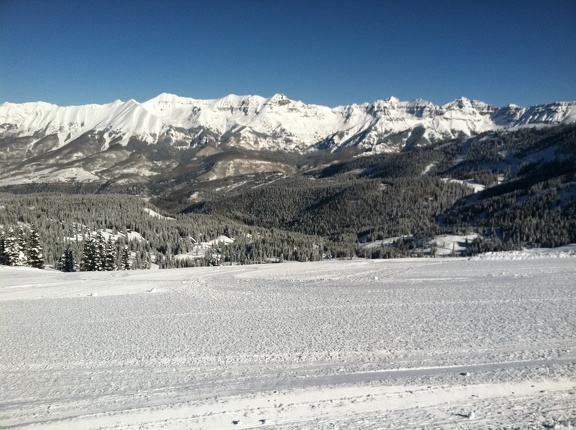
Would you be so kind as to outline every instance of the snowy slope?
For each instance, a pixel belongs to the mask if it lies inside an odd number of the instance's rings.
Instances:
[[[241,428],[319,429],[324,428],[401,429],[572,428],[576,423],[576,364],[575,258],[507,259],[501,260],[430,259],[333,261],[327,262],[151,271],[62,273],[0,266],[0,427],[20,429],[224,429]]]
[[[161,120],[148,112],[136,100],[130,100],[126,102],[117,101],[104,105],[90,105],[61,107],[43,102],[19,104],[5,103],[0,106],[0,122],[5,129],[4,134],[8,136],[32,136],[39,133],[43,136],[57,134],[61,144],[68,142],[89,131],[113,131],[119,133],[135,134],[144,139],[160,134],[164,126]]]

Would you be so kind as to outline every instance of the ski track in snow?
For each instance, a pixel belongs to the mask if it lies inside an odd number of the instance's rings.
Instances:
[[[576,258],[561,258],[473,260],[446,259],[360,260],[128,272],[64,273],[0,266],[0,427],[30,429],[215,429],[280,428],[285,429],[482,428],[568,428],[576,425]]]

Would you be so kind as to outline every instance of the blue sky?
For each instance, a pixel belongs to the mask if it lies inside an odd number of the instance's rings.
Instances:
[[[0,0],[0,102],[44,101],[61,105],[75,105],[133,99],[143,102],[163,92],[201,99],[222,97],[228,94],[271,96],[278,92],[304,102],[331,106],[367,102],[394,96],[402,100],[422,98],[441,105],[462,96],[501,106],[512,102],[524,106],[561,100],[576,100],[576,1],[531,1],[484,0],[434,1],[244,0],[165,1],[92,0]]]

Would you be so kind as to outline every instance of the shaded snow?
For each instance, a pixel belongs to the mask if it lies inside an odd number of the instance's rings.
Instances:
[[[370,249],[373,248],[377,248],[383,246],[390,246],[401,240],[407,240],[412,238],[412,236],[410,235],[403,235],[405,236],[401,236],[386,238],[384,239],[366,243],[361,245],[362,247]]]
[[[576,421],[576,359],[575,258],[542,258],[535,260],[473,260],[453,259],[358,260],[146,271],[65,273],[0,266],[0,422],[4,427],[34,429],[178,429],[279,428],[286,429],[353,428],[371,429],[456,428],[560,428]]]
[[[437,256],[460,255],[468,249],[468,245],[475,239],[478,237],[478,234],[462,235],[454,235],[445,234],[436,236],[426,244],[425,248],[418,248],[413,250],[414,253],[421,251],[428,255],[432,246],[436,249],[435,254]],[[410,241],[412,236],[406,236],[391,237],[363,244],[361,246],[369,249],[378,248],[382,246],[395,246],[400,240]]]
[[[73,167],[60,169],[50,168],[38,170],[32,173],[8,176],[0,180],[1,186],[6,186],[19,184],[42,183],[67,182],[67,181],[84,182],[100,181],[100,177],[93,174],[80,167]]]

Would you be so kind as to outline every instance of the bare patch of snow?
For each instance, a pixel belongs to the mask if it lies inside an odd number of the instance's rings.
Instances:
[[[153,217],[154,217],[166,220],[173,220],[175,219],[171,217],[167,217],[160,214],[151,209],[147,208],[143,208],[143,211]]]
[[[472,234],[468,235],[440,235],[433,238],[428,244],[436,248],[436,255],[440,256],[444,256],[452,254],[456,255],[460,255],[462,252],[467,250],[467,245],[477,238],[479,234]]]
[[[422,173],[422,175],[425,175],[429,173],[432,169],[436,167],[437,163],[433,162],[435,163],[432,163],[427,166],[426,167]]]
[[[448,178],[442,178],[441,177],[442,181],[446,182],[459,183],[468,186],[473,189],[475,194],[476,192],[482,191],[486,188],[485,185],[480,184],[471,179],[463,180],[454,179]]]
[[[413,236],[406,235],[404,236],[393,237],[382,239],[383,240],[378,240],[361,245],[366,248],[377,248],[381,246],[388,246],[392,245],[400,240],[405,239],[409,239]]]

